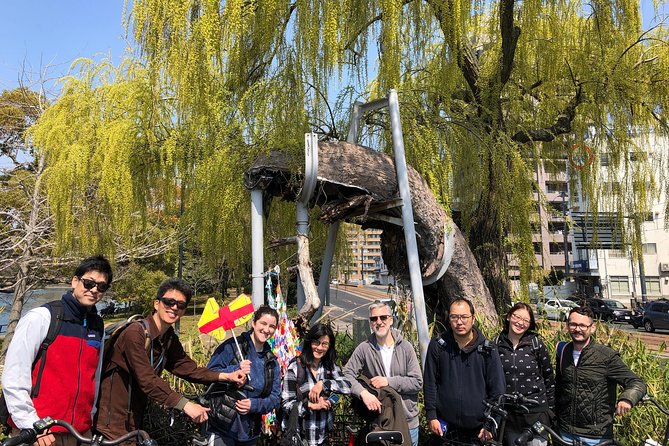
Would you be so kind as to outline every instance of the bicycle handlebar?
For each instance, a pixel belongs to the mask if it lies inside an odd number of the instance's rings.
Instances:
[[[550,434],[553,439],[559,444],[565,446],[573,446],[578,443],[572,440],[567,440],[562,437],[552,429],[539,421],[538,421],[532,425],[531,429],[526,429],[514,442],[516,446],[525,446],[527,442],[533,440],[535,436],[544,436],[546,432]],[[608,439],[597,444],[596,446],[604,446],[619,445],[621,444],[612,439]]]
[[[525,429],[521,434],[520,436],[515,439],[514,444],[517,446],[523,446],[527,445],[528,442],[533,440],[534,438],[534,432],[530,429]]]
[[[34,423],[33,428],[21,429],[18,435],[7,439],[2,442],[2,446],[15,446],[23,444],[30,444],[34,443],[39,435],[54,426],[60,426],[66,429],[79,443],[103,446],[115,446],[132,439],[136,439],[139,446],[157,446],[157,444],[144,430],[136,430],[128,433],[114,440],[107,440],[97,434],[90,438],[83,437],[71,424],[61,420],[55,420],[49,417],[46,417]]]
[[[659,402],[647,394],[642,398],[641,402],[647,403],[651,403],[655,406],[664,414],[668,416],[669,416],[669,410],[668,410],[662,406]]]

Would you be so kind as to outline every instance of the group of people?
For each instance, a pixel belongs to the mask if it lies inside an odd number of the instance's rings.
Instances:
[[[558,344],[555,375],[546,347],[535,332],[536,324],[532,308],[524,303],[517,303],[506,314],[503,331],[494,339],[488,340],[474,324],[475,314],[473,303],[465,299],[457,299],[450,303],[448,318],[450,328],[429,343],[424,372],[424,391],[425,409],[431,432],[438,438],[437,444],[473,444],[493,439],[498,432],[501,421],[497,416],[487,416],[483,401],[497,401],[502,394],[520,395],[522,399],[508,409],[503,441],[506,446],[512,446],[521,433],[538,421],[555,428],[565,440],[577,440],[587,445],[595,445],[604,440],[613,438],[613,415],[623,416],[646,394],[646,384],[625,365],[617,352],[595,341],[592,336],[596,329],[594,314],[588,306],[571,309],[567,323],[572,342]],[[546,440],[533,439],[533,446],[546,445]]]
[[[521,394],[532,402],[521,410],[510,410],[504,442],[510,446],[521,432],[536,421],[554,424],[566,438],[579,438],[590,445],[612,436],[613,415],[624,415],[645,394],[645,385],[622,361],[616,352],[593,341],[594,319],[589,308],[577,308],[571,311],[567,325],[573,341],[559,349],[555,376],[546,347],[536,335],[533,309],[524,303],[515,304],[506,316],[504,332],[490,341],[474,325],[474,306],[467,299],[456,299],[449,305],[449,329],[430,342],[423,374],[413,345],[394,328],[392,310],[386,302],[374,302],[369,308],[370,336],[355,348],[342,371],[337,364],[334,333],[328,325],[315,323],[303,338],[301,355],[290,363],[283,376],[269,345],[279,322],[277,311],[265,305],[254,312],[250,330],[219,345],[205,368],[197,365],[186,353],[173,327],[185,312],[193,292],[182,280],[169,279],[159,286],[151,315],[123,329],[108,352],[104,352],[103,324],[94,307],[112,284],[112,268],[104,256],[85,258],[73,273],[70,291],[61,297],[62,313],[45,306],[31,310],[21,318],[8,348],[1,385],[14,433],[47,416],[68,422],[85,435],[95,432],[111,440],[140,427],[148,401],[185,412],[195,423],[209,420],[210,442],[217,446],[254,446],[261,431],[261,415],[281,406],[283,415],[298,412],[302,437],[311,446],[326,444],[337,399],[330,395],[351,394],[365,414],[383,418],[385,427],[404,432],[405,445],[417,446],[419,427],[419,391],[424,390],[424,407],[435,444],[486,442],[496,437],[500,420],[485,416],[484,401],[497,399],[503,393]],[[237,395],[205,407],[180,395],[162,377],[163,370],[194,383],[226,383]],[[38,438],[37,446],[75,446],[77,440],[58,426]],[[55,338],[46,346],[54,316],[60,319]],[[624,390],[617,396],[617,384]]]

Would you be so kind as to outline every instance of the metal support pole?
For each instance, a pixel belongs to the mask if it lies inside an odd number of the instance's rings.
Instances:
[[[296,226],[297,234],[308,236],[309,226],[309,213],[308,206],[317,183],[318,161],[318,136],[314,133],[307,133],[305,136],[305,170],[303,182],[303,186],[299,194],[296,204]],[[302,285],[302,281],[298,279],[297,286],[297,302],[298,308],[302,308],[305,302],[305,292]]]
[[[330,306],[330,289],[329,284],[330,272],[332,264],[340,222],[336,221],[329,226],[328,234],[319,281],[318,286],[318,294],[323,304],[317,311],[312,318],[312,322],[316,321],[322,314],[323,306]]]
[[[416,237],[411,194],[408,179],[408,169],[406,163],[397,92],[393,89],[389,91],[388,103],[391,125],[393,148],[400,196],[403,200],[402,217],[410,276],[410,280],[415,311],[417,332],[420,345],[422,366],[425,365],[428,344],[430,340],[426,312]]]
[[[252,300],[253,304],[256,309],[264,304],[264,285],[263,276],[264,264],[263,251],[264,245],[263,222],[263,191],[259,189],[255,189],[251,191],[252,206],[251,215],[251,233],[252,255]]]
[[[308,209],[302,202],[298,201],[296,204],[296,229],[298,235],[308,235],[308,228],[309,224],[308,219]],[[305,292],[302,283],[298,276],[297,285],[297,308],[300,309],[304,306],[305,300]]]

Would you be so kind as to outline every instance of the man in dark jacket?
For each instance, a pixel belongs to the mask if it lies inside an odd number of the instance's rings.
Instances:
[[[424,374],[424,386],[425,408],[431,431],[446,442],[470,444],[493,439],[495,423],[484,418],[484,400],[493,400],[503,393],[505,388],[504,374],[498,353],[493,343],[485,339],[484,335],[474,326],[474,306],[468,299],[456,299],[450,304],[448,317],[450,328],[438,338],[432,340],[428,348]],[[447,432],[442,432],[443,421],[447,426]]]
[[[592,338],[595,329],[593,312],[588,306],[571,309],[567,325],[573,341],[562,348],[558,348],[556,371],[556,384],[558,427],[561,433],[565,438],[582,440],[584,444],[594,445],[604,440],[613,438],[613,415],[624,416],[646,393],[646,384],[625,365],[618,353],[606,346],[596,343]],[[623,391],[616,397],[617,385],[623,386]]]

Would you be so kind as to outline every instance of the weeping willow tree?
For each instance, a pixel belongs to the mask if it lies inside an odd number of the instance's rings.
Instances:
[[[536,210],[533,177],[535,165],[565,158],[573,144],[587,144],[596,161],[602,152],[610,153],[611,169],[601,173],[593,162],[569,176],[573,186],[579,185],[591,213],[605,205],[622,217],[645,209],[664,183],[644,162],[630,162],[629,151],[645,151],[649,134],[665,135],[668,67],[666,31],[662,26],[643,31],[639,0],[589,2],[425,0],[238,0],[218,1],[135,0],[126,17],[128,28],[137,42],[136,56],[117,69],[89,65],[66,83],[62,97],[41,119],[34,136],[49,158],[49,190],[63,246],[71,246],[91,234],[124,233],[130,223],[129,216],[150,204],[166,213],[184,200],[186,212],[182,226],[210,258],[225,256],[241,268],[248,243],[247,196],[242,187],[241,174],[258,154],[274,148],[299,153],[304,132],[316,129],[336,138],[344,134],[347,110],[353,100],[378,98],[394,87],[399,92],[408,162],[426,178],[439,201],[449,211],[455,208],[488,286],[500,305],[509,299],[506,250],[516,254],[524,283],[532,279],[534,263],[531,220]],[[367,138],[390,152],[388,120],[381,114],[366,116]],[[93,199],[104,211],[75,223],[68,215],[70,208]],[[605,195],[598,186],[608,182],[620,185]],[[336,88],[341,94],[335,103],[328,93]]]

